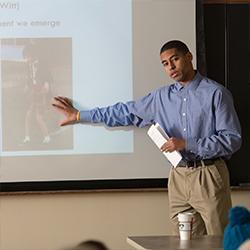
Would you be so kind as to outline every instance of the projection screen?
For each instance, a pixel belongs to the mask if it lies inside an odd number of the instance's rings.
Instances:
[[[162,178],[167,178],[171,166],[146,134],[148,127],[141,129],[130,127],[109,128],[101,124],[79,124],[71,126],[61,127],[57,124],[63,118],[51,106],[52,96],[61,95],[72,98],[76,107],[80,109],[86,109],[113,104],[120,101],[124,102],[144,96],[154,89],[171,82],[164,72],[159,59],[159,49],[167,40],[178,39],[183,40],[189,47],[195,59],[195,0],[189,0],[36,0],[20,0],[18,1],[0,1],[0,27],[1,31],[0,44],[1,65],[0,69],[0,96],[1,100],[0,119],[0,179],[2,183],[15,182],[27,182],[81,180],[108,180]]]

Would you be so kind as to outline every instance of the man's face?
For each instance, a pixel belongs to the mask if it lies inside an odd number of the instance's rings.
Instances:
[[[176,49],[175,48],[164,51],[160,56],[162,64],[163,65],[166,72],[169,76],[170,77],[176,81],[184,84],[191,80],[194,72],[192,64],[192,54],[189,52],[185,54],[181,53]]]

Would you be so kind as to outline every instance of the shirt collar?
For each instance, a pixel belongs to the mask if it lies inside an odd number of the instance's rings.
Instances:
[[[185,88],[185,89],[189,90],[188,89],[192,90],[197,88],[202,78],[201,74],[197,71],[196,72],[196,73],[193,79],[184,86],[181,83],[177,82],[176,81],[175,86],[178,92],[179,91],[180,91]]]

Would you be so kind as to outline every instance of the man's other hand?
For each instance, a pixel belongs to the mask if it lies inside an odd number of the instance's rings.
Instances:
[[[163,152],[173,152],[175,150],[179,151],[184,150],[186,145],[186,141],[183,139],[176,138],[172,137],[173,138],[168,139],[168,141],[162,145],[161,150]]]

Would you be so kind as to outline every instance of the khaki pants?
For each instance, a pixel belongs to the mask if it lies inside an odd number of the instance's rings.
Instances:
[[[213,165],[205,166],[205,165],[195,168],[188,168],[182,167],[172,168],[170,172],[168,186],[170,210],[170,218],[173,225],[173,234],[178,234],[178,221],[177,217],[178,213],[186,211],[191,211],[195,212],[193,231],[193,235],[197,236],[205,234],[212,235],[223,235],[224,229],[228,222],[228,212],[232,205],[231,202],[229,176],[227,166],[223,160],[217,160]]]

